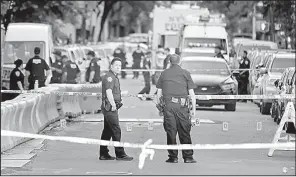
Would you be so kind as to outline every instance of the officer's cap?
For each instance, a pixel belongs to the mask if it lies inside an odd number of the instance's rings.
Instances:
[[[39,47],[35,47],[34,52],[34,54],[40,54],[40,48]]]
[[[68,59],[68,56],[67,55],[63,55],[62,54],[61,59]]]
[[[94,57],[95,56],[95,52],[94,51],[90,51],[86,54]]]
[[[62,55],[61,51],[57,50],[52,53],[58,56],[61,56]]]
[[[114,57],[111,62],[111,65],[113,65],[115,61],[119,61],[122,62],[122,60],[120,58],[116,57]]]
[[[179,64],[180,62],[180,56],[176,54],[172,54],[172,56],[171,54],[169,59],[171,64]]]
[[[244,53],[247,54],[249,53],[245,50]]]
[[[18,59],[13,63],[17,66],[15,67],[20,67],[23,63],[24,62],[20,59]]]

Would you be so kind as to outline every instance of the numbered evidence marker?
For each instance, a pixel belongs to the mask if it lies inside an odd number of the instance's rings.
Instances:
[[[222,126],[223,124],[222,130],[224,131],[228,131],[228,123],[227,122],[223,122]]]
[[[257,122],[257,131],[261,131],[262,129],[262,122]]]
[[[195,126],[200,126],[200,119],[198,118],[196,118],[194,124],[195,122]]]
[[[148,130],[152,131],[154,129],[153,125],[154,127],[154,122],[153,121],[149,121],[148,124]]]
[[[131,132],[132,130],[132,123],[126,123],[126,130],[127,132]]]

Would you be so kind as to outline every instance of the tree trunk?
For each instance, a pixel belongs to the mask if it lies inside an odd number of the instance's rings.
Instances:
[[[104,6],[104,10],[101,21],[100,30],[98,38],[98,42],[101,41],[102,34],[104,27],[105,22],[107,19],[109,13],[115,3],[117,3],[117,1],[105,1]]]

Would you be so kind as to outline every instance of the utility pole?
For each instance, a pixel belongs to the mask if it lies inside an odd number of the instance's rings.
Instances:
[[[253,40],[256,40],[256,7],[257,3],[254,3],[253,8],[252,24],[252,36]]]
[[[273,5],[274,7],[274,1],[272,1],[271,0],[269,9],[270,21],[270,29],[271,41],[274,42],[275,42],[275,38],[274,40],[275,34],[274,36],[275,31],[274,18],[274,14],[273,9],[274,11]]]

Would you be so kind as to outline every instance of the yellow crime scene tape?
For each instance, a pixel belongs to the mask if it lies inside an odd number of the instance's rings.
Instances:
[[[129,143],[126,142],[110,141],[95,139],[76,137],[56,136],[52,136],[36,134],[4,130],[1,130],[1,136],[7,136],[27,138],[42,139],[50,140],[55,141],[62,141],[83,144],[87,144],[100,145],[117,147],[132,148],[141,148],[142,151],[139,157],[139,168],[142,169],[144,165],[145,158],[150,155],[150,159],[152,160],[154,155],[154,149],[163,150],[173,149],[174,150],[194,149],[205,150],[216,150],[245,149],[259,149],[282,148],[295,148],[295,142],[283,143],[261,143],[227,144],[191,144],[169,145],[163,145],[151,144],[153,139],[149,139],[149,140],[143,144]]]
[[[295,99],[295,95],[293,94],[285,94],[281,95],[195,95],[196,99],[202,100],[219,99]],[[28,90],[22,90],[24,91],[18,90],[1,90],[1,93],[8,93],[37,94],[54,94],[58,95],[77,96],[102,96],[102,93],[86,92],[72,92],[66,91],[68,92],[58,91],[48,91]],[[154,98],[157,96],[153,94],[122,94],[123,97],[145,97]]]

